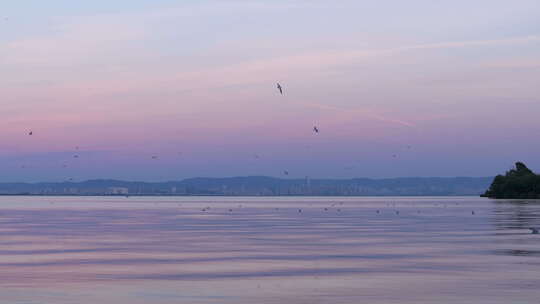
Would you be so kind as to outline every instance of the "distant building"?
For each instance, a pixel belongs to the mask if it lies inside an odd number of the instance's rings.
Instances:
[[[127,195],[129,192],[128,188],[122,187],[111,187],[107,188],[107,194],[118,195]]]

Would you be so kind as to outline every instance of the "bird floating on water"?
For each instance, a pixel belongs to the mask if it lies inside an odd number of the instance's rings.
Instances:
[[[537,228],[532,227],[528,229],[532,231],[530,232],[533,234],[539,234],[539,229]]]

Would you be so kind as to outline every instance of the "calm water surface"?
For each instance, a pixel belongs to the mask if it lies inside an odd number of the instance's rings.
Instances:
[[[0,197],[0,303],[326,303],[540,303],[540,235],[532,235],[527,227],[540,227],[540,201],[496,201],[479,198],[237,198],[5,197]]]

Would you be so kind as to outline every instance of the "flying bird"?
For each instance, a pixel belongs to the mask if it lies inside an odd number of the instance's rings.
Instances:
[[[277,88],[279,91],[282,96],[283,94],[282,86],[278,83],[277,84]]]
[[[155,159],[159,158],[156,156],[152,156],[151,158],[155,160]]]
[[[33,135],[33,131],[31,131],[27,134],[30,136]]]
[[[319,129],[315,126],[314,125],[313,130],[315,133],[319,133]]]
[[[286,169],[284,172],[284,175],[289,175],[289,173]]]

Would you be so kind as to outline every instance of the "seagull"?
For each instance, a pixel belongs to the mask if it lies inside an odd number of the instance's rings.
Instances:
[[[314,125],[313,130],[315,133],[319,133],[319,129],[315,126]]]
[[[532,231],[530,232],[533,234],[539,234],[539,232],[538,228],[537,228],[532,227],[528,229]]]
[[[278,82],[277,84],[277,88],[280,92],[281,95],[283,95],[283,92],[282,87]]]

